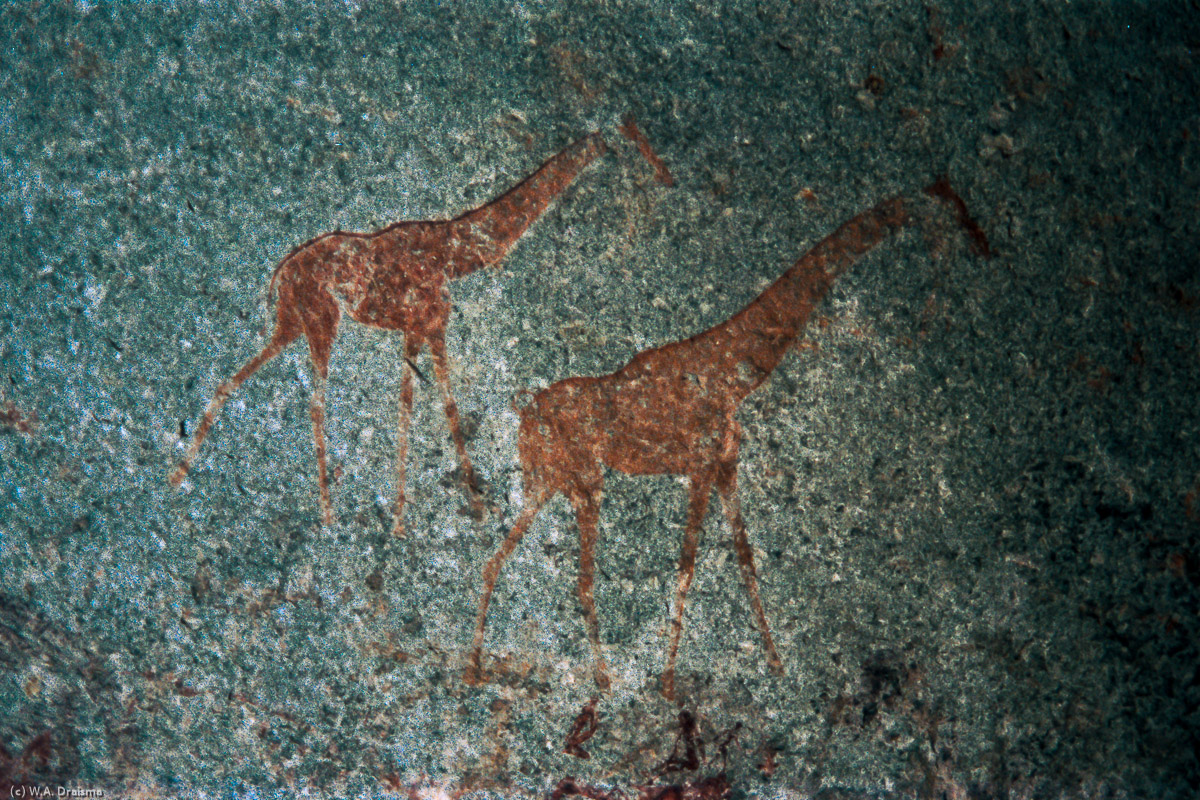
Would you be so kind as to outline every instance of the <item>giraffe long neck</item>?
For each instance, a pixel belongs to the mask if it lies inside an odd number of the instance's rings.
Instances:
[[[599,133],[593,133],[566,147],[543,163],[537,170],[505,193],[484,205],[449,222],[452,229],[452,237],[460,243],[460,257],[451,259],[446,271],[449,277],[460,277],[484,267],[497,264],[528,228],[573,181],[582,170],[606,151],[607,147]]]
[[[907,224],[909,217],[903,197],[894,197],[847,221],[802,257],[758,297],[731,318],[692,340],[709,355],[704,361],[707,377],[727,386],[737,403],[764,382],[802,331],[811,313],[832,286],[834,279],[870,250]]]

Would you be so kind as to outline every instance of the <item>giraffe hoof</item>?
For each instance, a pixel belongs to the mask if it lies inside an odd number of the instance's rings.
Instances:
[[[399,511],[393,512],[393,523],[389,532],[390,537],[395,538],[400,538],[404,537],[406,533],[404,523],[404,518],[403,511]]]
[[[477,523],[483,523],[492,513],[499,513],[497,508],[485,502],[482,495],[478,494],[472,493],[468,506],[461,508],[459,513],[470,518]]]
[[[478,686],[482,685],[486,682],[478,659],[474,659],[467,667],[464,671],[463,678],[463,682],[470,686]]]

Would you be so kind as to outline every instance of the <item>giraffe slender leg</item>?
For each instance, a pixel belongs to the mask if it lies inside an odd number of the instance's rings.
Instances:
[[[740,569],[763,640],[770,668],[777,674],[783,674],[783,665],[775,647],[761,600],[752,549],[749,544],[744,523],[741,515],[737,489],[736,446],[733,460],[721,464],[718,475],[717,486],[724,512],[732,531]]]
[[[595,568],[594,561],[594,550],[597,539],[602,487],[602,477],[598,470],[586,484],[575,486],[568,494],[574,508],[580,532],[581,549],[577,588],[579,599],[584,612],[587,632],[594,655],[594,678],[599,689],[603,692],[608,690],[610,682],[600,643],[598,619],[593,594]]]
[[[482,665],[482,652],[488,607],[501,570],[505,561],[519,543],[529,527],[551,494],[546,492],[540,492],[536,497],[532,497],[521,513],[501,546],[485,566],[482,574],[483,582],[483,590],[480,600],[470,660],[464,674],[464,681],[472,686],[483,682]]]
[[[451,435],[457,451],[472,510],[476,517],[481,518],[485,515],[485,508],[467,451],[461,429],[461,424],[449,379],[444,338],[441,335],[429,338],[430,350],[437,379],[442,392],[445,411],[448,421]]]
[[[258,354],[251,359],[230,379],[219,386],[209,404],[190,444],[184,459],[169,476],[169,482],[174,486],[178,487],[189,472],[192,463],[226,401],[239,386],[262,366],[274,358],[300,335],[301,331],[298,325],[286,323],[281,319],[277,324],[271,340]]]
[[[691,477],[688,520],[685,529],[679,564],[674,608],[671,624],[667,664],[663,677],[663,695],[669,700],[675,699],[675,665],[683,627],[683,615],[687,594],[693,581],[699,534],[708,507],[713,485],[713,477],[710,473]]]
[[[318,483],[320,495],[320,505],[324,524],[330,528],[333,524],[332,505],[330,493],[327,463],[325,428],[325,408],[324,395],[327,378],[324,370],[319,370],[314,380],[313,393],[310,404],[310,415],[312,422],[318,468]]]
[[[313,393],[310,404],[310,409],[318,468],[318,482],[320,494],[320,503],[324,524],[332,528],[333,517],[330,493],[325,430],[325,395],[330,357],[340,315],[339,307],[330,296],[313,294],[307,299],[309,303],[304,321],[305,334],[309,344],[310,356],[314,369]]]
[[[408,434],[412,417],[414,392],[412,364],[418,356],[421,348],[421,342],[406,334],[405,339],[405,362],[403,366],[402,385],[398,412],[397,448],[395,475],[397,494],[394,506],[392,536],[402,536],[404,532],[403,512],[406,501],[406,469],[408,442]]]

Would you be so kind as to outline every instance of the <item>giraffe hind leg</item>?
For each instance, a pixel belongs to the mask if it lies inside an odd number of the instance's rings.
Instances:
[[[722,465],[718,479],[718,488],[723,509],[732,530],[740,570],[764,644],[770,669],[777,674],[783,674],[783,664],[776,650],[762,603],[759,591],[753,552],[748,540],[744,523],[741,516],[737,490],[736,461],[731,464]]]
[[[323,523],[329,528],[333,525],[332,503],[330,493],[327,460],[325,428],[325,405],[324,398],[326,381],[325,375],[316,375],[314,381],[313,393],[310,403],[310,416],[312,423],[318,469],[318,485]]]
[[[301,334],[300,327],[290,320],[285,320],[281,315],[271,339],[259,353],[251,359],[230,379],[219,386],[205,411],[203,418],[194,435],[184,459],[169,476],[169,482],[176,487],[180,485],[190,470],[192,463],[225,403],[235,390],[262,366],[274,358]]]
[[[466,448],[457,407],[450,384],[444,339],[437,336],[430,339],[430,351],[436,375],[443,397],[444,407],[453,441],[458,454],[464,482],[468,490],[470,503],[473,515],[478,519],[482,519],[486,511],[471,462]]]
[[[314,369],[313,393],[310,403],[310,410],[318,469],[318,483],[323,521],[326,526],[334,525],[330,492],[325,431],[325,395],[332,344],[336,335],[340,314],[339,307],[331,296],[314,292],[307,299],[308,303],[304,320],[304,332],[309,345],[311,359]]]

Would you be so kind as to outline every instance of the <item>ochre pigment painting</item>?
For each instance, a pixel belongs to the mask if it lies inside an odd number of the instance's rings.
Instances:
[[[0,7],[0,270],[0,797],[729,800],[736,798],[1184,798],[1200,779],[1200,262],[1199,14],[1188,2],[757,3],[36,2]]]

